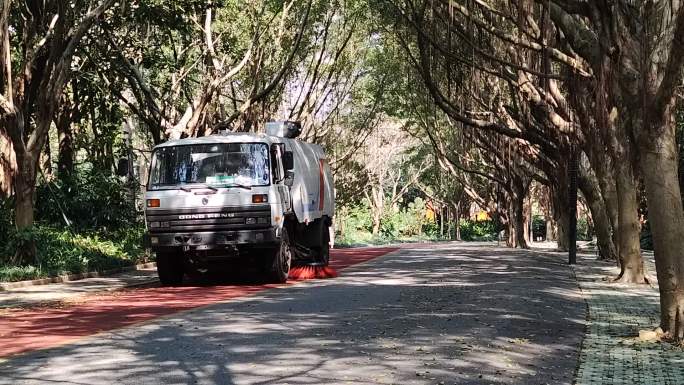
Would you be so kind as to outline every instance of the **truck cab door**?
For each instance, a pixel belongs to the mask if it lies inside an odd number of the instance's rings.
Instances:
[[[283,212],[288,212],[292,211],[291,202],[290,186],[285,185],[285,175],[286,175],[283,162],[283,157],[285,153],[285,149],[284,144],[280,143],[276,144],[273,144],[271,150],[271,154],[273,161],[273,168],[275,187],[280,199],[283,208]]]

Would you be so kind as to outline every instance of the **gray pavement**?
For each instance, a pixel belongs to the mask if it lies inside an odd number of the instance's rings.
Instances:
[[[404,249],[347,270],[339,279],[310,281],[297,285],[263,291],[257,295],[217,304],[88,338],[64,347],[35,352],[0,363],[0,384],[68,383],[75,384],[413,384],[572,384],[578,359],[578,351],[585,326],[585,304],[571,270],[558,257],[481,245],[463,244],[440,244]]]
[[[608,279],[618,276],[619,271],[614,262],[597,261],[594,255],[581,255],[575,268],[578,280],[588,304],[588,323],[587,334],[584,340],[577,376],[577,385],[629,385],[633,384],[674,385],[684,384],[684,349],[665,342],[643,341],[638,338],[640,330],[652,330],[659,325],[659,295],[655,278],[655,267],[652,253],[645,253],[645,263],[654,285],[629,285],[612,282]]]
[[[66,302],[76,300],[82,296],[105,291],[113,291],[133,286],[150,284],[158,281],[156,267],[130,271],[103,277],[87,278],[68,282],[13,288],[0,291],[0,308],[26,307],[55,302]]]

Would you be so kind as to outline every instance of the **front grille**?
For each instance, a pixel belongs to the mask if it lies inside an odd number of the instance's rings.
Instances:
[[[150,233],[184,232],[203,231],[238,230],[262,229],[271,227],[270,221],[271,213],[269,205],[249,205],[251,206],[237,207],[209,208],[158,210],[147,210],[146,216]],[[253,223],[247,224],[247,218],[254,218]]]

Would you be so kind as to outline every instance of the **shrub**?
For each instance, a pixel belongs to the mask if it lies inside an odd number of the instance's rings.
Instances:
[[[10,199],[0,199],[0,260],[2,260],[4,250],[2,250],[3,245],[7,245],[9,241],[9,236],[14,230],[13,220],[14,212],[12,203]]]
[[[118,239],[103,239],[95,233],[87,234],[74,234],[67,230],[43,225],[38,225],[20,232],[14,231],[10,236],[10,241],[6,244],[4,252],[8,255],[28,241],[34,241],[37,249],[37,264],[21,267],[5,265],[0,267],[0,281],[27,279],[71,273],[79,273],[93,271],[102,271],[134,264],[146,260],[147,256],[141,246],[144,228],[139,226],[114,234]]]
[[[593,236],[589,223],[586,217],[581,217],[577,219],[577,239],[580,240],[588,241],[592,240]]]
[[[372,232],[372,216],[367,201],[363,200],[362,204],[350,207],[347,216],[343,219],[345,222],[345,228],[350,230]]]
[[[439,224],[435,221],[427,221],[422,227],[422,232],[427,236],[431,238],[436,238],[440,236],[440,228]],[[449,230],[445,228],[445,231]]]
[[[532,220],[532,224],[533,236],[536,240],[539,236],[546,241],[546,221],[544,217],[540,215],[534,215]]]
[[[641,229],[640,236],[640,245],[642,249],[647,250],[653,250],[653,243],[652,234],[650,230],[650,226],[648,221],[646,221],[643,225]]]
[[[13,206],[11,200],[0,201],[0,280],[19,280],[61,274],[106,270],[136,263],[147,258],[142,245],[144,229],[142,218],[137,212],[131,191],[118,178],[88,169],[83,169],[71,178],[40,183],[36,192],[36,225],[32,228],[17,232],[13,224]],[[10,266],[8,257],[14,254],[17,248],[24,246],[31,241],[36,245],[37,262],[29,266]],[[72,222],[70,227],[65,226],[64,215]]]
[[[460,227],[461,239],[465,241],[487,241],[496,240],[496,226],[494,220],[482,221],[473,221],[469,219],[461,219],[459,225]]]
[[[426,202],[418,196],[414,201],[403,207],[394,208],[388,203],[381,219],[379,234],[372,236],[372,217],[368,201],[364,199],[359,205],[341,208],[337,213],[339,221],[344,228],[344,233],[336,239],[336,244],[344,246],[364,244],[384,244],[403,239],[404,241],[414,239],[419,236],[436,237],[439,233],[439,228],[434,220],[428,220],[425,215]]]
[[[428,221],[425,216],[426,208],[425,201],[418,196],[414,201],[409,203],[407,207],[396,210],[389,209],[382,218],[380,231],[383,236],[387,238],[394,239],[402,237],[410,237],[422,235],[424,231],[424,227],[430,223],[434,225],[434,221]]]
[[[64,226],[63,212],[71,222],[76,231],[94,231],[103,233],[133,226],[141,222],[136,210],[134,199],[129,195],[127,187],[117,177],[90,170],[82,170],[71,178],[42,183],[37,187],[36,216],[42,222],[57,226]]]

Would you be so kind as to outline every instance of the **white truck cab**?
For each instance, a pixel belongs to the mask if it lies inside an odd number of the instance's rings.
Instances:
[[[329,231],[334,213],[334,184],[328,163],[321,146],[296,140],[300,125],[292,122],[267,123],[267,134],[233,133],[170,141],[154,147],[145,199],[146,203],[147,244],[156,253],[159,278],[164,285],[180,285],[185,274],[218,270],[244,262],[257,265],[271,281],[286,282],[291,264],[301,262],[312,262],[325,265],[329,262]]]

